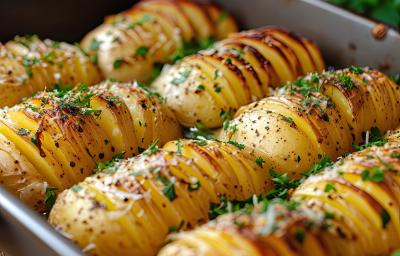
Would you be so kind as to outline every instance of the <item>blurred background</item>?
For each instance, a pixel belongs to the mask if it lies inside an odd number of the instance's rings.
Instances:
[[[51,38],[55,40],[59,40],[73,42],[80,41],[86,33],[101,23],[106,15],[114,14],[130,7],[137,1],[133,0],[69,0],[65,1],[43,0],[38,0],[34,1],[28,0],[0,0],[0,42],[4,42],[12,38],[16,35],[37,34],[43,38]]]
[[[354,12],[384,23],[388,25],[398,29],[400,25],[400,0],[328,0],[328,2],[341,6],[350,10]]]

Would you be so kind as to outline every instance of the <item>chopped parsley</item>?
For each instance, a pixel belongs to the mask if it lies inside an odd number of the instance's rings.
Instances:
[[[367,148],[372,146],[376,146],[380,147],[384,145],[388,140],[385,138],[383,138],[381,133],[378,127],[372,127],[369,134],[368,143],[358,145],[353,143],[353,146],[356,151],[360,151]]]
[[[89,48],[91,49],[89,50],[96,51],[100,48],[100,46],[102,43],[102,41],[98,40],[95,38],[91,41]]]
[[[371,181],[379,183],[384,182],[385,171],[380,169],[376,167],[372,167],[374,168],[363,170],[361,173],[361,177],[363,181]]]
[[[351,66],[350,68],[349,66],[349,71],[354,74],[362,74],[364,73],[364,69],[358,66]]]
[[[265,161],[262,157],[257,157],[255,161],[258,166],[263,167],[263,165]]]
[[[213,80],[217,80],[221,75],[221,73],[217,68],[214,72]]]
[[[78,192],[83,189],[82,188],[82,187],[78,185],[75,185],[70,189],[74,192]]]
[[[245,148],[245,145],[237,142],[235,141],[230,140],[226,143],[233,145],[239,149],[241,150]]]
[[[281,174],[276,172],[272,169],[270,169],[269,172],[270,175],[274,184],[275,188],[267,194],[267,198],[270,199],[276,198],[287,199],[289,194],[289,190],[298,187],[303,181],[303,179],[297,180],[296,180],[289,178],[287,173],[281,173]]]
[[[222,91],[223,87],[221,86],[216,86],[214,89],[214,90],[216,93],[220,93]]]
[[[296,229],[294,235],[296,240],[300,243],[303,243],[305,239],[306,235],[305,230],[303,228],[299,227],[297,228]]]
[[[381,215],[382,227],[384,229],[386,229],[387,225],[390,221],[391,218],[388,212],[383,208],[381,210],[380,217]]]
[[[168,229],[169,232],[175,232],[180,231],[183,227],[185,223],[185,221],[183,220],[178,224],[180,225],[174,226],[169,226]]]
[[[177,198],[176,192],[175,191],[174,182],[173,182],[164,176],[159,173],[157,174],[157,178],[163,185],[164,186],[162,190],[163,194],[171,201],[172,201]]]
[[[229,128],[230,121],[232,118],[232,116],[231,111],[227,111],[223,110],[220,113],[220,117],[224,120],[223,125],[223,129],[226,130]]]
[[[97,166],[93,171],[94,174],[97,173],[103,172],[105,170],[114,167],[115,165],[118,161],[119,160],[124,158],[125,152],[120,152],[113,156],[111,160],[104,162],[99,162],[98,161]]]
[[[201,91],[205,90],[205,86],[202,84],[201,84],[196,87],[196,91]]]
[[[47,187],[45,193],[45,205],[47,210],[50,211],[53,207],[55,203],[57,197],[56,192],[56,191],[60,189],[56,188],[53,188]]]
[[[194,143],[200,146],[205,146],[209,143],[205,140],[196,140],[192,143]]]
[[[158,147],[157,145],[159,141],[158,140],[158,139],[154,141],[153,142],[146,151],[143,152],[143,155],[148,156],[149,156],[158,152]]]
[[[175,77],[171,82],[172,84],[177,85],[184,83],[188,78],[190,76],[191,72],[191,70],[189,69],[185,69],[177,75],[179,76],[177,77]]]
[[[208,129],[206,127],[203,123],[199,122],[198,121],[195,125],[195,127],[190,128],[185,134],[185,138],[201,140],[208,139],[214,139],[214,136],[212,132]]]
[[[177,146],[176,150],[176,154],[178,155],[182,155],[182,146],[180,140],[177,140],[176,143],[176,148]]]
[[[294,124],[294,122],[292,118],[291,117],[283,116],[285,115],[280,115],[282,119],[283,120],[291,124]]]
[[[128,26],[128,29],[133,29],[135,26],[140,25],[140,26],[144,24],[152,19],[152,16],[147,14],[144,14],[139,20],[131,22]]]
[[[120,58],[116,58],[113,63],[113,68],[115,69],[119,69],[122,65],[122,59]]]
[[[149,50],[149,48],[144,46],[141,46],[137,48],[135,54],[135,55],[140,57],[144,57],[148,54]]]
[[[328,193],[332,191],[337,191],[337,190],[334,183],[332,182],[328,182],[325,187],[324,190],[325,193]]]
[[[202,39],[198,41],[184,42],[182,47],[176,51],[171,55],[166,60],[172,63],[175,63],[179,61],[185,57],[185,56],[192,55],[202,50],[210,47],[215,43],[215,39],[211,38],[208,38]]]
[[[200,181],[196,180],[198,181],[196,181],[193,183],[189,183],[188,191],[189,190],[191,192],[198,190],[201,186]]]
[[[399,84],[400,86],[400,74],[397,74],[389,76],[390,79],[397,84]]]
[[[315,175],[319,173],[325,169],[326,168],[333,165],[333,163],[327,155],[323,155],[320,161],[316,163],[314,163],[311,169],[302,173],[303,176],[307,177]]]
[[[219,198],[220,202],[218,203],[211,203],[209,212],[208,214],[210,219],[214,219],[220,215],[228,213],[234,212],[247,213],[245,214],[251,213],[254,208],[254,200],[253,196],[248,198],[249,199],[241,200],[237,200],[229,201],[226,197],[222,196]],[[264,196],[259,196],[261,197],[257,197],[257,200],[258,204],[265,208],[269,205],[269,200]]]
[[[30,131],[24,128],[20,128],[17,132],[18,135],[29,135],[30,133]]]
[[[343,73],[339,73],[335,75],[334,81],[339,84],[344,88],[349,89],[358,89],[358,86],[354,84],[354,83],[351,78],[351,77]]]

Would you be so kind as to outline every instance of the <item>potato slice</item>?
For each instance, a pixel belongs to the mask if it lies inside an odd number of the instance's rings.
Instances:
[[[201,39],[207,39],[215,35],[215,29],[204,7],[188,1],[179,1],[178,4],[180,5],[181,9],[189,19],[190,22],[195,31],[196,35],[196,38]]]
[[[243,43],[249,45],[257,49],[266,59],[270,61],[272,66],[273,66],[275,71],[278,76],[276,79],[281,84],[282,84],[288,81],[294,80],[297,76],[294,72],[292,68],[291,64],[287,57],[278,46],[265,43],[261,41],[254,39],[246,38],[238,38],[234,40]]]
[[[245,82],[250,88],[250,93],[251,97],[256,99],[263,98],[265,95],[262,90],[262,85],[257,73],[252,67],[245,59],[234,54],[229,50],[225,51],[222,47],[221,52],[215,53],[219,56],[223,58],[222,62],[235,66],[235,70],[239,70],[242,74],[244,78]]]
[[[102,173],[88,178],[74,189],[64,191],[59,197],[49,217],[50,223],[69,235],[76,242],[83,247],[90,243],[96,245],[90,247],[90,253],[103,254],[109,252],[119,255],[129,251],[144,255],[153,255],[160,247],[172,226],[181,229],[188,229],[203,223],[207,220],[210,202],[218,203],[220,194],[232,198],[247,198],[269,184],[266,176],[255,163],[252,158],[233,146],[210,141],[201,146],[194,141],[181,140],[169,142],[166,146],[166,150],[146,154],[132,160],[121,161],[114,167],[118,170],[108,173]],[[87,223],[87,227],[101,230],[91,231],[77,227],[74,220],[78,217],[80,221]],[[90,208],[84,207],[89,201],[102,206],[94,209],[95,216],[91,217]],[[101,240],[113,236],[113,244]],[[115,246],[116,243],[124,246]],[[82,214],[76,213],[83,210]]]
[[[239,106],[245,105],[251,101],[250,93],[250,89],[241,71],[235,66],[227,63],[223,63],[222,59],[218,59],[215,55],[211,55],[201,54],[201,57],[208,63],[212,65],[215,69],[215,77],[223,76],[228,82],[228,85],[235,94],[234,95],[238,102]],[[226,88],[221,87],[221,92]]]
[[[158,11],[169,17],[169,19],[172,19],[180,30],[184,39],[184,40],[188,42],[192,40],[194,36],[194,32],[188,19],[181,9],[178,2],[171,2],[156,0],[148,2],[142,2],[137,5],[146,10]]]
[[[304,74],[317,70],[317,68],[313,62],[312,58],[306,47],[303,43],[302,40],[293,34],[289,33],[288,32],[278,28],[272,28],[265,31],[267,32],[264,33],[271,35],[278,40],[285,44],[291,49],[292,49],[301,64],[302,72]]]

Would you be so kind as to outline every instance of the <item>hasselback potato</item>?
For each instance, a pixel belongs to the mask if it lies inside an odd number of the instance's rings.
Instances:
[[[214,39],[220,39],[237,30],[236,24],[232,17],[222,10],[213,5],[202,5],[183,0],[174,1],[168,0],[151,0],[140,2],[127,11],[114,16],[108,17],[104,23],[89,33],[82,41],[83,48],[97,60],[100,68],[104,75],[121,81],[139,80],[143,82],[151,79],[153,67],[158,63],[168,63],[178,55],[189,48],[206,46]]]
[[[89,88],[83,85],[71,90],[66,89],[40,93],[18,105],[1,110],[0,119],[0,182],[20,197],[24,201],[36,210],[42,211],[44,206],[44,192],[49,189],[60,191],[81,181],[87,176],[91,174],[97,163],[107,161],[117,154],[124,154],[125,158],[135,155],[144,150],[156,140],[162,144],[180,136],[180,129],[172,113],[168,110],[157,96],[144,89],[138,87],[133,84],[119,84],[108,81]]]
[[[226,39],[217,43],[211,48],[185,58],[179,63],[169,68],[165,68],[161,75],[153,84],[154,88],[167,99],[167,104],[175,113],[181,124],[192,127],[199,122],[209,128],[220,127],[227,117],[223,113],[233,114],[239,107],[263,98],[268,95],[270,89],[312,71],[322,72],[324,68],[322,57],[317,46],[307,39],[299,37],[282,29],[273,27],[267,27],[231,35]]]
[[[216,220],[193,231],[181,233],[170,237],[173,241],[162,250],[158,255],[231,255],[235,254],[244,255],[388,255],[400,246],[400,129],[386,138],[390,141],[382,147],[375,146],[353,154],[326,169],[319,175],[308,178],[294,193],[290,202],[283,203],[279,202],[272,203],[266,211],[260,210],[250,215],[244,214],[232,214],[220,217]]]
[[[243,200],[255,194],[259,195],[271,189],[271,182],[266,172],[249,156],[233,145],[214,141],[201,141],[179,140],[167,143],[163,150],[159,151],[155,148],[151,148],[145,152],[140,157],[121,161],[114,166],[104,172],[85,179],[85,181],[60,194],[49,216],[49,222],[65,235],[93,254],[98,255],[154,255],[162,245],[168,233],[175,230],[191,228],[208,220],[208,211],[211,203],[219,203],[219,196],[224,196],[230,199]]]
[[[81,51],[79,47],[73,46],[66,43],[53,41],[48,39],[44,40],[40,40],[37,36],[27,36],[23,37],[17,37],[13,40],[8,42],[4,45],[0,45],[0,84],[1,88],[0,101],[0,107],[15,105],[20,102],[22,98],[31,96],[35,93],[43,90],[47,88],[53,88],[56,84],[65,86],[80,83],[84,83],[91,85],[99,82],[102,78],[100,72],[87,55]]]
[[[302,171],[309,169],[314,162],[318,162],[322,156],[327,155],[333,160],[347,152],[351,152],[353,143],[359,144],[365,137],[365,132],[376,126],[381,131],[396,128],[400,122],[400,86],[378,71],[366,68],[352,67],[344,70],[325,72],[320,74],[312,73],[293,82],[288,83],[278,90],[275,95],[241,108],[227,126],[219,132],[218,139],[235,141],[246,146],[245,150],[263,158],[269,168],[272,168],[279,172],[289,171],[293,177],[299,176]]]

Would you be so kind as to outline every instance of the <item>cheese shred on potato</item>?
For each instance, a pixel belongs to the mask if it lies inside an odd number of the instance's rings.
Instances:
[[[35,93],[47,89],[52,88],[56,85],[64,87],[70,85],[74,86],[79,83],[84,83],[88,85],[92,85],[101,81],[102,77],[97,67],[86,54],[78,46],[74,46],[63,42],[58,42],[47,39],[42,41],[35,35],[21,37],[18,36],[4,45],[0,45],[0,84],[1,88],[0,99],[0,107],[15,105],[20,102],[23,98],[32,96]]]
[[[40,93],[18,105],[1,110],[0,117],[0,184],[4,185],[37,211],[43,211],[45,204],[45,192],[49,189],[59,192],[81,181],[86,177],[90,175],[99,162],[105,162],[117,155],[128,157],[136,155],[148,147],[155,141],[162,144],[170,140],[180,137],[180,128],[171,112],[164,106],[159,97],[133,84],[125,83],[104,82],[92,87],[82,85],[70,90],[63,89]]]
[[[230,35],[227,39],[217,43],[212,47],[199,53],[185,58],[177,64],[164,70],[161,75],[153,84],[154,88],[167,99],[167,105],[175,112],[178,119],[182,125],[192,127],[201,122],[205,127],[212,128],[220,127],[227,117],[222,113],[229,113],[233,114],[242,106],[263,98],[269,95],[271,89],[313,71],[322,72],[324,68],[324,62],[317,46],[307,39],[295,35],[283,29],[272,27],[266,27]]]
[[[159,256],[180,255],[253,255],[343,255],[388,255],[400,245],[400,128],[385,138],[388,142],[382,147],[375,146],[353,154],[341,160],[318,175],[308,178],[293,194],[289,203],[272,202],[266,211],[260,209],[251,214],[228,214],[190,232],[182,232],[170,236],[170,243],[159,252]]]
[[[141,1],[125,12],[112,16],[107,17],[104,23],[86,35],[80,45],[96,60],[104,76],[122,81],[138,80],[144,83],[152,78],[158,64],[169,63],[188,54],[196,49],[205,47],[214,41],[224,38],[229,34],[237,31],[237,27],[233,18],[226,12],[213,5],[203,5],[184,0],[175,1],[163,0]]]

